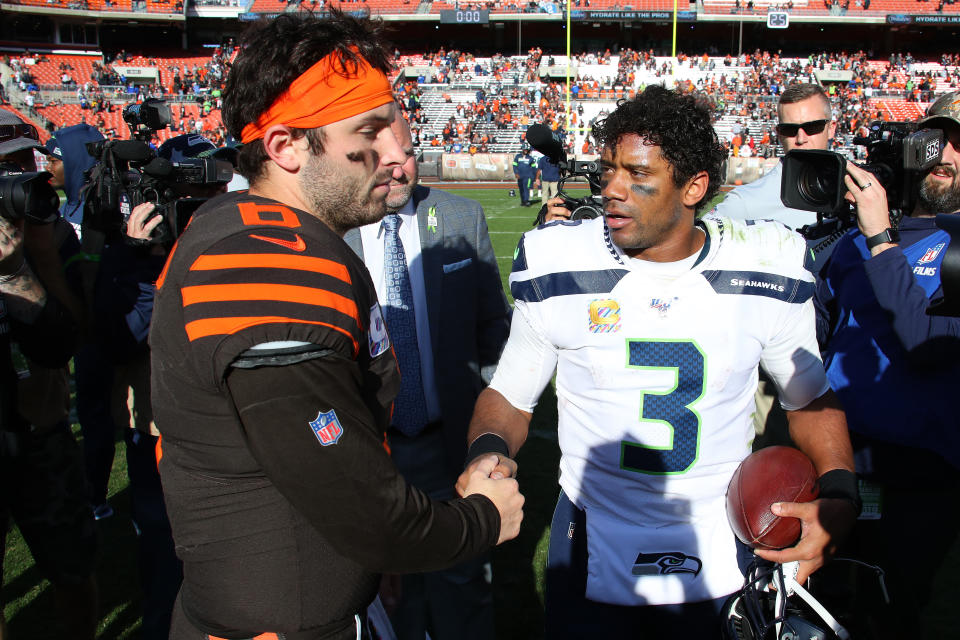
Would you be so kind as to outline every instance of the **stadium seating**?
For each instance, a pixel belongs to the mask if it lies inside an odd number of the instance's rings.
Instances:
[[[114,66],[147,67],[158,67],[160,84],[168,91],[172,91],[173,81],[173,67],[179,68],[182,78],[186,69],[192,69],[196,67],[201,70],[211,59],[209,54],[204,56],[170,57],[152,56],[154,57],[132,56],[121,62],[113,62]]]
[[[873,109],[879,110],[887,121],[915,122],[921,116],[922,116],[927,105],[924,103],[910,102],[905,100],[889,99],[874,99],[869,102],[869,106]]]
[[[16,0],[15,4],[58,9],[123,12],[158,13],[169,14],[182,13],[182,5],[178,8],[176,0],[140,0],[135,3],[131,0]]]
[[[792,14],[809,15],[843,15],[851,17],[862,16],[881,16],[891,13],[916,14],[938,14],[938,0],[870,0],[868,9],[862,8],[867,0],[861,0],[861,6],[856,5],[857,0],[851,0],[846,10],[841,9],[842,1],[831,9],[829,1],[821,0],[793,0],[793,6],[787,10]],[[748,0],[740,0],[740,10],[736,8],[737,0],[704,0],[703,7],[704,12],[710,14],[727,14],[736,13],[744,15],[762,15],[771,9],[785,9],[788,0],[753,0],[753,10],[747,8]],[[940,13],[960,13],[960,3],[945,4]]]
[[[371,14],[407,14],[416,12],[419,5],[418,0],[357,0],[353,1],[337,0],[294,0],[290,2],[283,0],[255,0],[250,9],[252,13],[264,13],[268,14],[302,10],[314,11],[333,6],[348,12],[368,10]]]
[[[84,123],[96,126],[102,117],[105,131],[112,137],[126,139],[130,137],[129,128],[122,118],[122,107],[114,109],[110,112],[98,112],[81,109],[79,105],[73,104],[47,106],[38,108],[38,112],[58,128]],[[202,117],[199,104],[183,103],[184,115],[180,116],[180,104],[176,103],[172,105],[174,125],[178,126],[178,130],[165,129],[158,132],[157,136],[161,142],[175,135],[180,135],[190,119],[203,121],[203,131],[214,131],[223,125],[219,110],[213,110],[207,117]]]
[[[55,54],[46,54],[43,59],[28,67],[28,69],[34,78],[36,83],[42,87],[58,87],[62,85],[62,76],[64,72],[61,68],[61,64],[67,66],[66,72],[77,85],[82,85],[86,82],[90,81],[94,63],[102,62],[102,56]]]

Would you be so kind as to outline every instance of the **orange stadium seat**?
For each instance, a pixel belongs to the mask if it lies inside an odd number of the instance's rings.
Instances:
[[[42,60],[28,68],[38,85],[54,85],[58,86],[62,84],[61,80],[64,72],[60,67],[61,63],[67,65],[66,71],[78,86],[90,81],[94,63],[102,63],[102,57],[96,56],[57,54],[46,54]]]
[[[922,116],[927,105],[922,103],[912,102],[906,100],[896,99],[874,99],[869,101],[869,105],[873,109],[881,111],[887,121],[899,121],[914,122]]]

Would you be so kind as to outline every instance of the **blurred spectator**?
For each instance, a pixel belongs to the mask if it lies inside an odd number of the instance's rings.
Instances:
[[[66,365],[72,353],[78,325],[78,306],[67,290],[60,255],[78,249],[72,230],[52,209],[40,218],[15,218],[8,208],[0,218],[0,281],[0,399],[0,539],[5,539],[9,516],[14,518],[41,574],[52,582],[63,636],[91,640],[95,637],[97,614],[97,592],[94,571],[98,541],[94,520],[85,496],[80,452],[69,425],[69,394]],[[36,171],[34,150],[42,150],[36,128],[8,111],[0,109],[0,161],[15,170]],[[0,635],[4,625],[0,614]]]

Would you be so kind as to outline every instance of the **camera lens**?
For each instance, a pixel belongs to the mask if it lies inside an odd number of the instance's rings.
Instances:
[[[839,188],[835,175],[831,172],[822,170],[820,166],[813,164],[805,164],[799,175],[797,182],[797,188],[802,197],[812,205],[822,206],[830,203]]]
[[[585,204],[581,204],[572,211],[570,218],[572,220],[593,219],[601,215],[595,206]]]

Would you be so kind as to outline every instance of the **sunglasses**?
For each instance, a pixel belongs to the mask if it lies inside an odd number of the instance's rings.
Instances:
[[[0,125],[0,143],[24,137],[39,141],[39,135],[36,127],[30,124],[18,124],[14,125]]]
[[[781,123],[777,125],[777,130],[780,135],[784,137],[795,137],[801,128],[808,135],[816,135],[823,132],[830,120],[826,119],[822,119],[798,124],[788,123]]]

